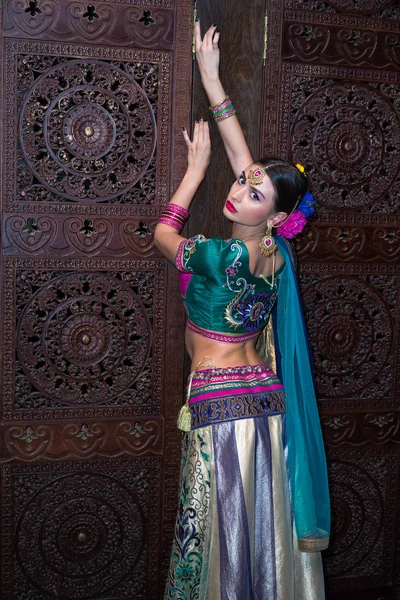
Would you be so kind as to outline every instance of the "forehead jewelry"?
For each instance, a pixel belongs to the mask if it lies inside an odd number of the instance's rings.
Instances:
[[[255,169],[249,170],[248,175],[248,179],[251,185],[260,185],[267,172],[268,169],[275,166],[289,166],[284,163],[273,163],[264,167],[256,167]]]
[[[248,175],[248,179],[251,185],[259,185],[261,184],[263,179],[266,174],[266,172],[263,168],[259,167],[255,168],[257,169],[249,170]]]

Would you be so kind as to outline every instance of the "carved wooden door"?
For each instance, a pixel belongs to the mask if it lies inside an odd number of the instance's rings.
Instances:
[[[394,0],[227,0],[223,1],[203,0],[197,4],[204,28],[216,22],[221,30],[222,81],[233,99],[254,155],[283,156],[305,165],[319,206],[318,213],[297,244],[301,287],[315,363],[316,386],[329,465],[333,521],[332,543],[324,558],[329,600],[400,600],[400,489],[399,484],[400,450],[400,350],[399,327],[400,284],[400,5]],[[190,222],[191,232],[215,235],[228,234],[221,213],[221,204],[233,180],[217,131],[213,128],[213,157],[208,176],[193,208],[197,220]],[[207,101],[196,78],[194,95],[198,117],[207,115]],[[268,41],[263,87],[263,26],[265,6],[268,14]],[[258,149],[260,116],[262,136]]]
[[[163,581],[163,556],[167,558],[175,512],[179,451],[175,420],[181,400],[183,311],[174,297],[178,292],[175,276],[151,243],[156,218],[185,167],[178,125],[188,122],[190,105],[192,9],[190,0],[92,0],[3,0],[2,5],[2,170],[2,293],[1,456],[2,569],[1,598],[24,600],[46,598],[160,598]]]
[[[400,598],[399,434],[400,430],[399,398],[400,366],[399,312],[400,204],[400,6],[395,0],[269,0],[268,64],[265,74],[265,109],[263,121],[263,154],[283,155],[306,167],[319,206],[318,215],[297,244],[302,292],[315,363],[316,386],[329,464],[333,520],[332,547],[324,554],[329,598],[375,600]]]

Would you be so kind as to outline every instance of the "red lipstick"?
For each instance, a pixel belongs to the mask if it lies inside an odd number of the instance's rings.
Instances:
[[[237,211],[235,207],[231,201],[229,200],[227,200],[225,205],[228,210],[233,213],[236,213]]]

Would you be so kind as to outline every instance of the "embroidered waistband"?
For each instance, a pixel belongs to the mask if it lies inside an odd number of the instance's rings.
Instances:
[[[215,341],[225,343],[241,343],[257,338],[261,330],[253,331],[248,333],[240,334],[231,334],[209,330],[203,328],[199,326],[194,323],[189,319],[187,319],[187,328],[193,332],[206,338]]]
[[[192,377],[189,400],[188,401],[191,414],[191,428],[194,429],[217,423],[239,419],[284,413],[286,408],[285,392],[283,386],[275,374],[265,365],[257,365],[255,366],[248,366],[224,368],[212,368],[196,371]]]

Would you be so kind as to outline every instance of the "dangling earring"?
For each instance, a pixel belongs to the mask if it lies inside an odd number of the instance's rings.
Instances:
[[[268,225],[265,235],[259,243],[259,247],[263,255],[269,257],[275,253],[277,249],[277,245],[274,238],[272,234],[272,226]]]

